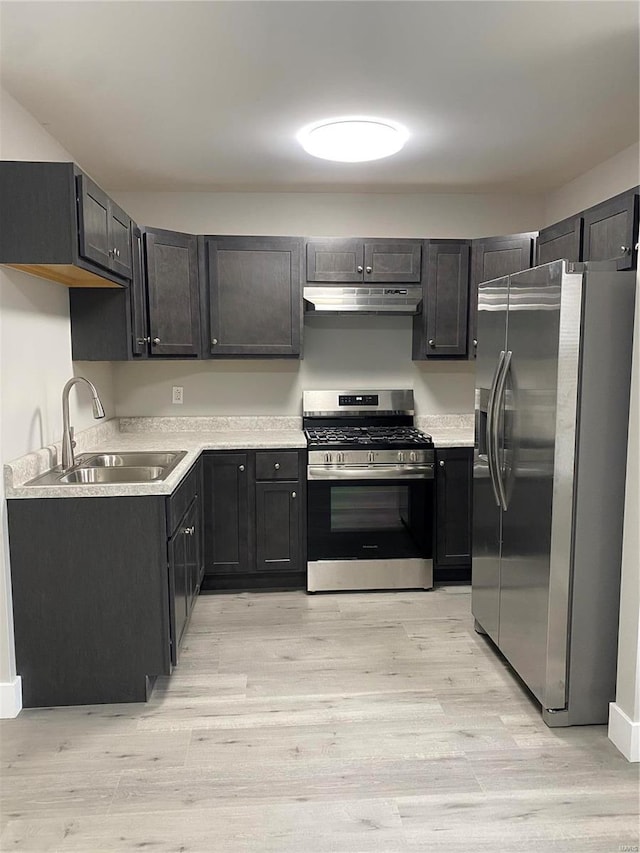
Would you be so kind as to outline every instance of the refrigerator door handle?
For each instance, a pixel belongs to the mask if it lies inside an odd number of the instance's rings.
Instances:
[[[507,511],[507,500],[506,489],[500,466],[498,461],[499,455],[499,441],[500,437],[498,433],[499,414],[504,403],[506,388],[506,381],[510,368],[513,351],[507,351],[502,362],[502,371],[496,384],[496,387],[493,424],[494,424],[493,435],[494,444],[492,450],[494,454],[494,468],[497,482],[499,503],[503,511]]]
[[[487,460],[492,488],[497,507],[502,507],[500,494],[497,483],[497,458],[494,454],[494,447],[498,445],[497,436],[494,440],[495,423],[496,393],[503,366],[506,353],[501,351],[495,371],[489,395],[489,400],[487,410],[486,433]]]

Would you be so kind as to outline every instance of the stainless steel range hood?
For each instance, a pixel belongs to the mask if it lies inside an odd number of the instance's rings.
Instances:
[[[417,313],[422,299],[422,286],[415,285],[391,285],[374,287],[362,286],[345,286],[333,285],[304,287],[305,313],[332,313],[405,314],[412,315]]]

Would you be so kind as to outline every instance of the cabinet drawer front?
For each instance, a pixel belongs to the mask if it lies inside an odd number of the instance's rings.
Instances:
[[[199,483],[200,463],[198,462],[189,472],[178,487],[168,499],[167,504],[167,532],[169,536],[173,535],[175,530],[195,496],[199,493]]]
[[[297,480],[299,477],[299,456],[297,451],[276,451],[272,452],[256,452],[256,480]]]

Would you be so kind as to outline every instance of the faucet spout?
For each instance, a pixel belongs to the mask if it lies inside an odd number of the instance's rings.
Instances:
[[[74,453],[75,441],[73,440],[74,430],[70,425],[69,408],[69,392],[74,385],[81,382],[89,386],[92,396],[93,417],[97,419],[105,417],[105,411],[96,388],[89,380],[83,377],[72,377],[65,385],[63,389],[62,396],[63,429],[62,442],[62,471],[68,471],[75,463]]]

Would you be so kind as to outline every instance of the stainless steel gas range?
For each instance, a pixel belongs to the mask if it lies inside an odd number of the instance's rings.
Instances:
[[[434,452],[432,438],[413,426],[413,392],[409,390],[368,390],[364,391],[306,391],[303,395],[303,421],[308,447],[308,591],[432,588],[433,583],[433,554]]]

